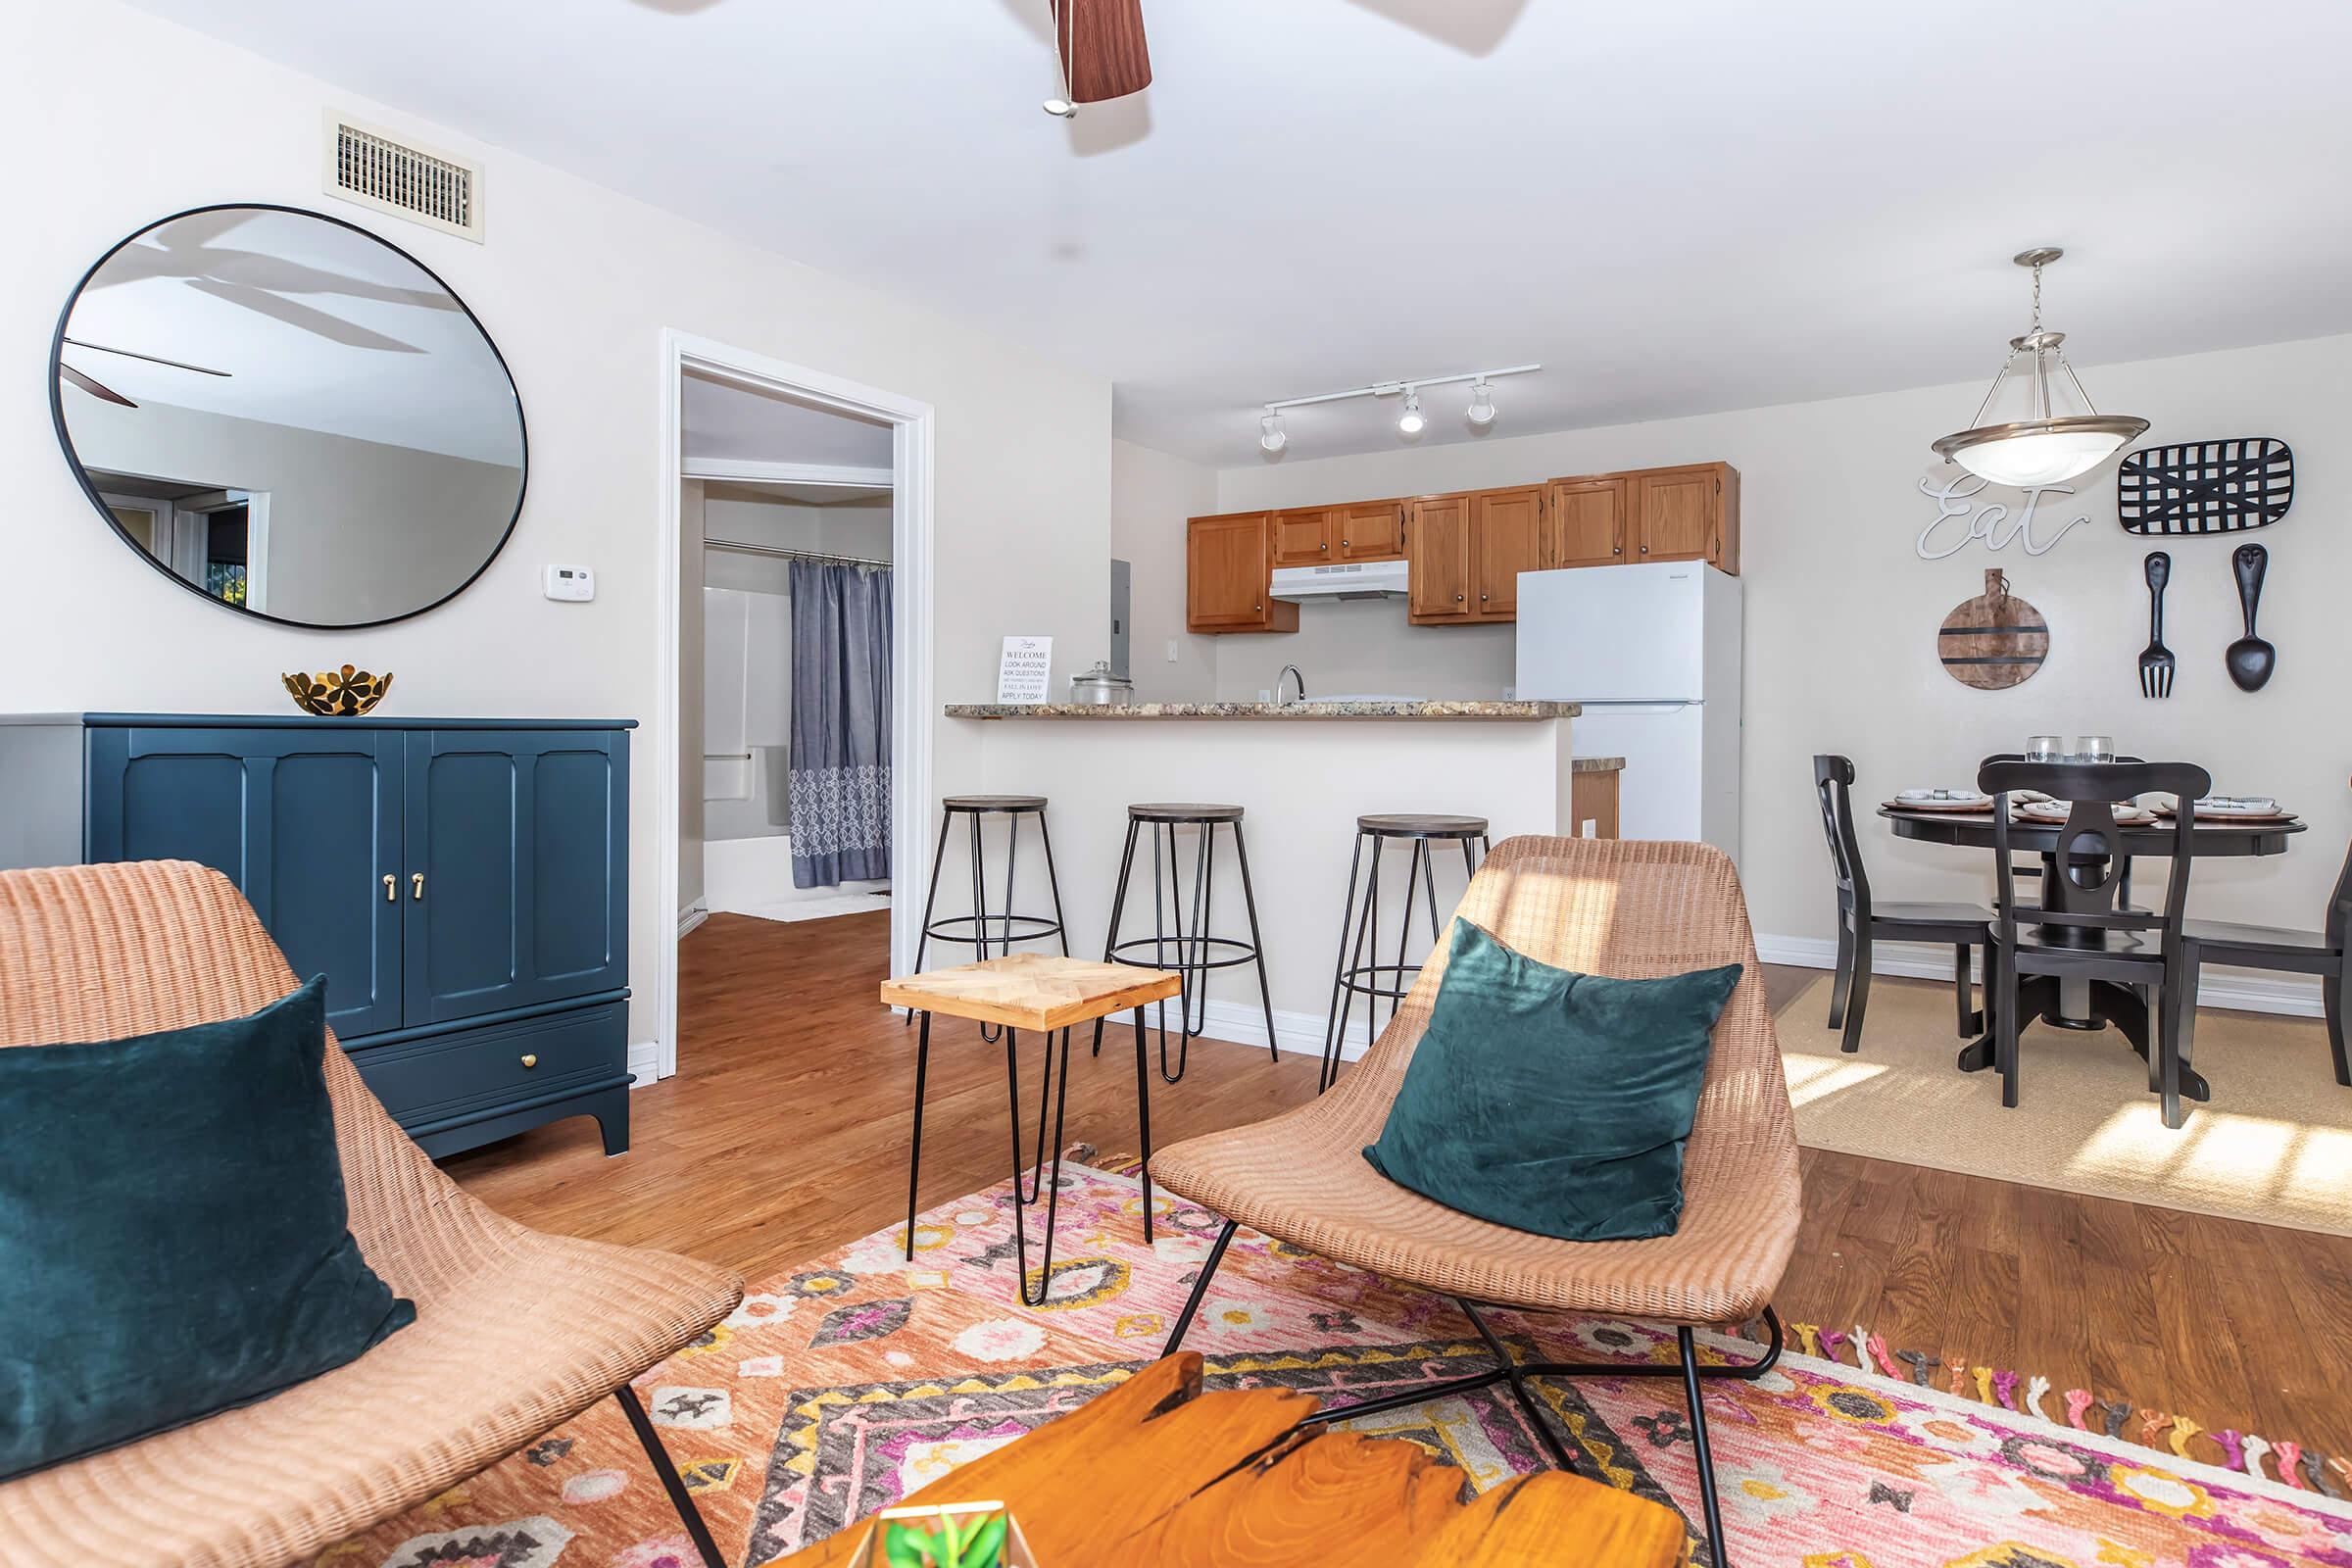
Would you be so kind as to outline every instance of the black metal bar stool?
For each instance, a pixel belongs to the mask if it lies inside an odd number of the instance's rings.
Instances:
[[[944,797],[942,820],[914,964],[921,969],[929,939],[971,944],[974,962],[1009,952],[1013,943],[1058,938],[1062,956],[1069,955],[1046,812],[1047,797],[1011,795],[970,795]],[[1051,917],[1010,912],[1022,818],[1034,817],[1044,850],[1054,911]],[[954,821],[959,814],[968,819],[972,888],[971,914],[934,918],[946,846]],[[1007,818],[1003,904],[995,914],[989,911],[986,899],[983,817],[998,814]],[[983,1038],[993,1044],[1000,1036],[997,1026],[983,1025]]]
[[[1354,995],[1367,996],[1368,1019],[1376,1027],[1377,999],[1390,999],[1392,1020],[1422,965],[1407,961],[1415,878],[1421,882],[1433,943],[1443,936],[1434,880],[1434,863],[1439,844],[1458,841],[1467,878],[1491,846],[1488,819],[1475,816],[1404,813],[1359,815],[1334,980],[1318,1093],[1335,1083]],[[1392,839],[1411,842],[1395,963],[1379,963],[1379,873],[1382,851]],[[1359,907],[1357,897],[1359,879],[1364,890]],[[1367,845],[1371,852],[1368,870],[1364,862]],[[1480,846],[1474,858],[1472,840]]]
[[[1177,972],[1181,979],[1179,1039],[1175,1069],[1169,1071],[1164,1001],[1156,1003],[1160,1076],[1169,1085],[1182,1080],[1192,1040],[1205,1031],[1206,981],[1211,970],[1255,963],[1271,1055],[1279,1060],[1259,929],[1242,825],[1243,806],[1192,803],[1147,803],[1128,807],[1128,828],[1104,951],[1104,961]],[[1213,889],[1215,828],[1228,826],[1240,871],[1250,935],[1247,941],[1208,934]],[[1149,833],[1151,843],[1154,935],[1122,940],[1119,935],[1140,836]],[[1199,827],[1189,916],[1182,903],[1177,827]],[[1102,1035],[1102,1019],[1097,1019],[1093,1051],[1099,1055]]]

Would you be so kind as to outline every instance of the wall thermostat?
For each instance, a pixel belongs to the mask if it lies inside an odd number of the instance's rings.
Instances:
[[[591,602],[595,596],[595,581],[592,569],[583,565],[548,565],[543,568],[544,595],[551,601]]]

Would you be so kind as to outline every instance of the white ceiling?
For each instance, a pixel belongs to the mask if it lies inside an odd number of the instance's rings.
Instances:
[[[1121,434],[1213,464],[1253,462],[1256,403],[1369,381],[1540,359],[1547,371],[1498,386],[1499,435],[1991,376],[2027,304],[2010,253],[2034,243],[2070,248],[2048,280],[2048,311],[2082,366],[2352,329],[2352,212],[2340,180],[2352,151],[2342,67],[2352,55],[2352,6],[2336,0],[1988,1],[1931,9],[1877,0],[1673,0],[1620,7],[1531,0],[1146,0],[1154,87],[1062,124],[1036,108],[1054,84],[1042,0],[567,0],[561,27],[538,6],[409,0],[395,28],[375,9],[293,0],[139,0],[147,8],[837,272],[976,320],[1113,380]],[[1345,404],[1292,417],[1294,457],[1394,446],[1393,405]],[[1470,439],[1447,393],[1423,441]]]
[[[686,458],[891,469],[894,464],[894,434],[890,425],[862,419],[690,371],[683,378],[682,437]]]
[[[363,233],[295,213],[227,211],[189,215],[152,230],[111,257],[74,300],[66,332],[73,339],[228,372],[218,377],[70,343],[64,362],[136,403],[175,406],[513,466],[522,456],[514,386],[491,345],[453,296],[413,261]],[[66,406],[70,420],[92,397],[68,383]]]

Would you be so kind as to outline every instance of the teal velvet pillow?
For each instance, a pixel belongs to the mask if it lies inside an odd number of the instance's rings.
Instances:
[[[1543,964],[1509,948],[1475,924],[1457,919],[1430,1024],[1413,1056],[1379,1140],[1362,1153],[1383,1176],[1449,1207],[1512,1228],[1568,1241],[1642,1239],[1673,1234],[1682,1208],[1682,1158],[1705,1074],[1713,1025],[1742,973],[1739,964],[1644,981],[1590,976]]]
[[[324,1075],[324,980],[317,979],[251,1016],[113,1042],[0,1048],[0,1480],[253,1401],[351,1360],[416,1316],[368,1267],[351,1233]]]

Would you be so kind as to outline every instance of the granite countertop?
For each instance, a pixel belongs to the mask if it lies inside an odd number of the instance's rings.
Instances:
[[[1312,700],[1282,705],[1267,703],[1151,703],[1119,707],[1063,703],[1004,705],[997,704],[957,704],[945,707],[946,717],[974,719],[1090,719],[1104,720],[1174,719],[1356,720],[1404,719],[1544,720],[1573,717],[1582,710],[1576,703],[1540,701],[1317,702]]]
[[[1619,772],[1625,768],[1625,759],[1621,757],[1593,758],[1575,758],[1572,762],[1572,772],[1582,773]]]

